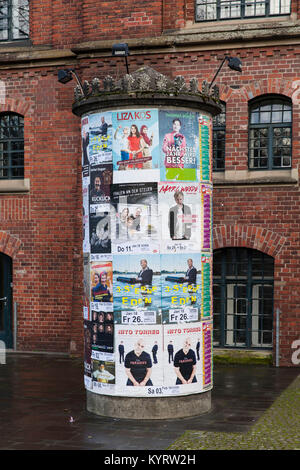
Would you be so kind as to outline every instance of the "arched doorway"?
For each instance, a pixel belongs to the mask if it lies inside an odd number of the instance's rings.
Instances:
[[[7,349],[12,347],[13,340],[12,329],[12,290],[11,286],[12,280],[12,261],[10,257],[0,252],[0,340],[4,342]]]
[[[273,338],[273,302],[274,280],[274,259],[270,256],[256,250],[245,248],[225,248],[214,251],[214,281],[213,285],[214,295],[214,347],[253,348],[268,349],[272,348]]]

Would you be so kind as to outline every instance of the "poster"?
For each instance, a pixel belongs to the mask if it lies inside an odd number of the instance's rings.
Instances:
[[[145,256],[141,255],[132,255],[128,256],[118,255],[113,256],[114,273],[113,280],[114,309],[115,313],[115,322],[125,324],[150,324],[161,323],[158,317],[160,313],[161,298],[160,277],[160,256],[149,254]]]
[[[100,311],[92,310],[91,314],[92,316],[92,357],[96,359],[113,359],[114,345],[114,316],[113,311]],[[95,351],[106,354],[96,354]]]
[[[202,203],[199,183],[158,183],[158,197],[161,225],[161,253],[188,253],[201,251],[202,239]]]
[[[159,112],[160,161],[161,172],[160,181],[197,181],[197,170],[199,166],[199,127],[197,113],[178,110],[171,110],[167,111],[161,110]]]
[[[92,339],[91,322],[85,320],[84,323],[84,379],[86,388],[90,389],[92,388],[91,371],[92,373],[91,354],[92,352],[91,347]]]
[[[203,388],[211,388],[212,384],[212,357],[213,353],[212,349],[213,321],[211,321],[209,322],[203,322]]]
[[[89,114],[89,158],[91,166],[106,163],[112,163],[112,112],[102,112],[102,113]]]
[[[124,326],[116,325],[116,374],[117,394],[128,396],[152,396],[154,390],[160,388],[163,384],[163,373],[162,358],[163,354],[162,329],[161,325],[145,326]]]
[[[200,312],[201,302],[201,254],[192,253],[194,254],[175,255],[167,254],[161,254],[161,278],[162,300],[162,315],[163,323],[170,323],[198,321]]]
[[[89,175],[89,117],[87,116],[83,118],[82,117],[81,128],[81,135],[82,157],[82,173],[83,179],[87,178]]]
[[[201,275],[200,279],[202,295],[201,312],[201,319],[207,319],[213,316],[212,305],[212,286],[213,282],[212,277],[213,273],[212,264],[213,263],[212,254],[208,253],[202,253],[201,257],[202,267]]]
[[[99,361],[93,359],[92,363],[93,369],[92,374],[93,388],[93,392],[101,394],[106,394],[113,395],[115,388],[115,363],[112,361]]]
[[[203,208],[203,235],[202,250],[210,251],[212,248],[212,190],[212,186],[207,184],[201,184],[201,204]]]
[[[110,187],[112,183],[112,164],[103,164],[101,165],[96,165],[91,167],[90,172],[90,213],[96,213],[97,211],[108,212],[110,211]]]
[[[83,257],[83,316],[85,320],[90,320],[90,259],[88,254],[84,252]]]
[[[151,253],[159,253],[159,238],[160,234],[158,218],[158,208],[157,183],[135,183],[129,184],[112,185],[112,200],[111,216],[113,247],[113,253],[118,254]]]
[[[203,388],[202,374],[203,370],[202,337],[202,323],[195,323],[197,324],[187,325],[164,326],[164,385],[170,389],[175,395],[200,392]]]
[[[207,116],[203,115],[198,115],[199,131],[199,146],[200,160],[199,177],[200,181],[212,182],[212,119]]]
[[[113,168],[114,172],[113,177],[115,183],[150,181],[159,181],[159,142],[158,119],[158,111],[155,109],[137,109],[135,110],[122,110],[113,112],[112,120],[113,126]]]
[[[98,311],[104,311],[108,312],[113,310],[113,305],[112,303],[113,299],[112,276],[112,261],[93,261],[90,263],[91,273],[91,309]]]
[[[90,249],[91,253],[111,253],[111,229],[110,222],[111,220],[109,212],[98,212],[98,211],[90,215],[90,230],[89,228],[90,236]]]
[[[83,204],[82,208],[83,212],[83,253],[89,253],[90,251],[90,247],[89,226],[89,188],[88,184],[84,184],[82,189],[83,199]]]

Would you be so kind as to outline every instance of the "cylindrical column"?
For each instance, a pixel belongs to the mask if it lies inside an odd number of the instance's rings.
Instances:
[[[192,79],[189,90],[179,76],[173,82],[149,68],[145,67],[115,84],[109,76],[104,83],[107,90],[101,93],[95,80],[89,96],[79,97],[72,110],[82,118],[82,144],[83,208],[84,230],[83,236],[85,301],[84,306],[85,353],[85,381],[88,410],[101,415],[125,418],[148,419],[176,418],[196,415],[210,410],[210,391],[212,387],[212,179],[211,164],[212,142],[212,117],[221,110],[212,97],[199,94]]]

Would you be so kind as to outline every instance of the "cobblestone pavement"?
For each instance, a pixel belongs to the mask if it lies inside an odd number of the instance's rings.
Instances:
[[[300,450],[300,374],[294,381],[277,399],[271,407],[267,410],[253,427],[246,433],[202,432],[186,431],[183,436],[176,441],[169,449],[192,450]]]
[[[212,394],[213,409],[208,413],[192,418],[176,420],[152,421],[121,420],[96,416],[86,411],[82,361],[59,356],[24,354],[8,354],[6,365],[0,365],[0,449],[31,449],[56,450],[67,449],[142,450],[221,448],[240,448],[245,445],[249,448],[294,448],[300,447],[296,440],[299,435],[299,380],[286,390],[299,373],[299,369],[287,368],[280,369],[266,366],[216,366],[214,372],[214,386]],[[70,423],[71,416],[75,422]],[[275,404],[268,410],[276,399]]]

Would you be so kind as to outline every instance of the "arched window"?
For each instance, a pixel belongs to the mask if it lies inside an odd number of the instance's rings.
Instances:
[[[262,348],[267,349],[272,347],[273,339],[273,306],[274,272],[274,259],[270,256],[256,250],[244,248],[225,248],[214,252],[213,272],[214,318],[214,345],[222,347],[251,348]]]
[[[211,21],[216,20],[237,19],[274,16],[285,15],[290,14],[291,0],[196,0],[196,21]]]
[[[24,178],[24,120],[23,116],[13,113],[8,113],[4,114],[0,114],[0,179],[15,179]]]
[[[268,169],[266,170],[289,168],[291,167],[292,149],[292,105],[290,100],[286,98],[278,96],[253,101],[250,105],[249,110],[249,169]]]
[[[222,111],[221,113],[213,118],[213,171],[224,171],[225,167],[225,147],[226,125],[226,107],[225,103],[221,103]]]
[[[29,0],[7,0],[5,1],[0,1],[0,40],[3,41],[26,39],[29,37]]]

